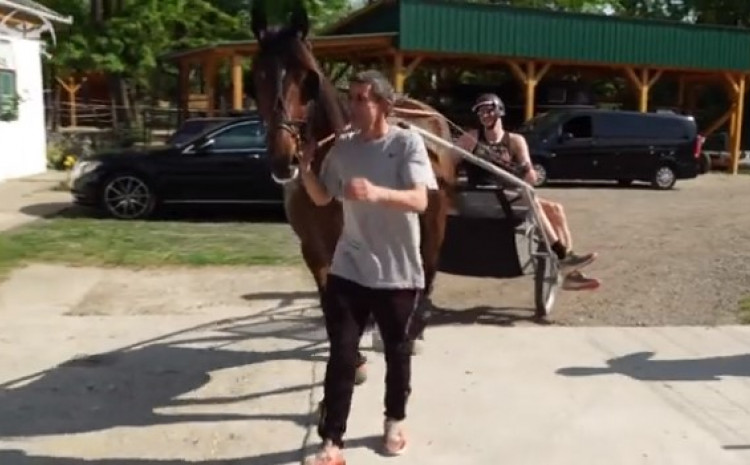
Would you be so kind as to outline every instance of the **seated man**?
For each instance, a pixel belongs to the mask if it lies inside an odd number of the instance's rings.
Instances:
[[[521,178],[533,185],[536,179],[536,173],[532,167],[527,145],[523,136],[508,132],[503,129],[501,117],[505,115],[504,104],[496,94],[482,94],[471,109],[478,115],[481,125],[480,129],[468,131],[459,138],[457,145],[463,149],[490,161]],[[597,253],[578,255],[572,251],[572,239],[562,204],[538,197],[538,204],[543,214],[541,219],[542,225],[552,242],[552,248],[560,260],[561,272],[564,276],[563,289],[571,290],[594,289],[599,287],[600,283],[597,279],[586,276],[579,270],[596,260]],[[467,169],[471,182],[497,182],[497,177],[479,167],[470,164]]]

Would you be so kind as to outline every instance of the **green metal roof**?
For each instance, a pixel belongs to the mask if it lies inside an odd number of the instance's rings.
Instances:
[[[359,11],[325,31],[326,35],[351,34],[361,32],[397,32],[399,50],[413,52],[495,56],[511,58],[529,58],[579,63],[627,65],[677,69],[750,71],[750,30],[732,27],[697,25],[677,22],[622,18],[602,15],[563,13],[537,9],[441,0],[383,0]]]

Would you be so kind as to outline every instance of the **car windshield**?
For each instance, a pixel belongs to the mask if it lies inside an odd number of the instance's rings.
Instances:
[[[564,112],[555,111],[551,111],[539,115],[524,123],[518,128],[517,132],[522,133],[546,133],[548,129],[555,127],[564,115]]]
[[[177,129],[167,141],[168,144],[178,146],[182,145],[202,134],[225,122],[225,120],[188,120]]]

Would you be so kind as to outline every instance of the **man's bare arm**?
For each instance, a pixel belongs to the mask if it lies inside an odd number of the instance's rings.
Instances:
[[[382,188],[380,203],[392,207],[408,211],[413,211],[418,213],[422,213],[426,210],[428,203],[427,187],[423,184],[419,184],[410,189],[402,190],[398,190],[386,188]]]
[[[513,152],[516,155],[518,163],[523,166],[527,167],[526,173],[524,176],[524,180],[528,183],[533,185],[536,181],[537,177],[532,165],[528,147],[525,139],[522,135],[516,134],[511,135],[511,144],[515,145]]]

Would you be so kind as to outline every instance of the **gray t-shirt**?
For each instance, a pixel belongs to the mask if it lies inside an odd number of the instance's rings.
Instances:
[[[379,204],[343,199],[343,187],[351,178],[362,177],[376,185],[392,189],[410,189],[416,184],[425,184],[428,189],[437,189],[437,182],[430,163],[424,141],[418,134],[392,125],[384,137],[371,141],[364,141],[357,133],[353,132],[340,136],[326,158],[321,168],[320,179],[330,194],[343,202],[344,226],[334,254],[331,273],[371,288],[424,288],[424,275],[420,250],[420,228],[418,214]]]

